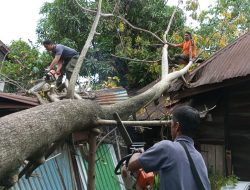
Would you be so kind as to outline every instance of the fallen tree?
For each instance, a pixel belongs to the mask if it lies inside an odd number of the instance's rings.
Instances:
[[[121,118],[126,119],[134,113],[151,102],[159,98],[168,88],[172,81],[186,73],[192,64],[192,59],[183,69],[168,74],[168,55],[166,42],[166,37],[169,26],[162,41],[166,44],[163,45],[162,62],[162,66],[163,68],[161,81],[156,84],[151,88],[143,93],[127,100],[113,105],[105,106],[101,106],[94,101],[81,99],[74,99],[74,85],[81,66],[81,62],[83,61],[94,34],[96,33],[96,28],[101,14],[101,6],[102,0],[99,0],[98,8],[96,12],[97,14],[88,39],[82,51],[71,79],[68,92],[67,97],[73,99],[67,99],[47,104],[42,105],[26,110],[5,116],[0,119],[0,186],[11,186],[17,181],[16,176],[21,165],[26,160],[38,160],[44,156],[53,143],[57,142],[63,139],[73,132],[78,131],[95,131],[95,129],[99,127],[98,122],[99,119],[113,119],[114,113],[118,113]],[[87,189],[92,189],[89,185]],[[171,19],[169,25],[171,24]]]

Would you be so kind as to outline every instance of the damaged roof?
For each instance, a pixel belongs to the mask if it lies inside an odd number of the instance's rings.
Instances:
[[[37,98],[29,97],[12,93],[4,93],[0,92],[0,108],[13,108],[14,105],[14,108],[28,108],[39,105],[39,100],[38,102]],[[13,103],[9,102],[12,101]]]
[[[228,81],[230,79],[241,79],[241,78],[249,75],[250,73],[250,31],[240,37],[230,44],[223,48],[218,51],[214,54],[206,61],[189,74],[188,73],[184,76],[189,83],[188,85],[186,84],[180,79],[173,83],[172,84],[168,92],[176,92],[182,89],[193,89],[198,87],[205,86],[213,84],[217,84],[223,85],[224,81]]]
[[[6,54],[10,51],[8,47],[0,40],[0,51],[1,51],[5,54]]]

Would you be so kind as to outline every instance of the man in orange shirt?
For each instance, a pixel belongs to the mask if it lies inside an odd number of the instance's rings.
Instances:
[[[191,57],[193,60],[196,56],[196,46],[194,41],[190,32],[185,32],[184,37],[185,41],[184,42],[179,44],[175,44],[167,43],[170,47],[177,47],[182,48],[182,54],[179,54],[175,55],[173,60],[169,60],[175,64],[187,64],[189,61],[190,55],[191,53]]]

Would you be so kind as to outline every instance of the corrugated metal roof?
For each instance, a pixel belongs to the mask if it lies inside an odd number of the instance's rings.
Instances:
[[[118,176],[115,175],[114,170],[117,163],[117,162],[113,145],[107,144],[103,144],[98,147],[96,154],[96,184],[96,190],[125,190],[123,183],[123,182],[120,175]],[[82,184],[83,189],[87,189],[87,171],[88,165],[86,161],[81,158],[83,157],[76,156],[77,161],[79,168]],[[81,151],[79,147],[78,150],[78,154],[81,155]]]
[[[161,96],[157,101],[154,101],[150,103],[147,107],[140,110],[136,113],[136,116],[137,120],[159,120],[165,118],[169,113],[169,109],[167,109],[167,100],[165,96]]]
[[[101,105],[108,105],[112,104],[128,99],[128,95],[126,90],[125,89],[121,87],[116,87],[118,88],[112,88],[95,91],[96,96],[95,101],[96,101]],[[4,99],[11,100],[22,103],[27,104],[25,105],[22,104],[22,105],[23,106],[19,108],[27,108],[39,105],[39,102],[37,98],[20,95],[12,93],[1,93],[0,91],[0,98]],[[8,102],[8,104],[0,104],[0,108],[13,108],[13,106]],[[18,108],[18,106],[19,105],[15,104],[14,108]],[[5,101],[0,101],[3,102]]]
[[[113,88],[105,89],[97,91],[95,91],[96,97],[95,101],[96,101],[101,105],[107,105],[114,104],[121,101],[128,99],[128,95],[126,90],[125,89],[121,87],[116,87],[118,88]]]
[[[73,179],[73,173],[71,169],[71,160],[69,156],[69,152],[68,147],[64,149],[58,150],[52,155],[52,159],[48,159],[48,161],[44,164],[37,168],[29,179],[25,179],[25,177],[22,177],[15,186],[10,189],[13,190],[72,190],[76,189],[74,180]],[[53,158],[56,154],[57,156]]]
[[[10,100],[14,100],[14,101],[26,104],[33,106],[35,106],[39,105],[39,100],[38,102],[37,98],[29,97],[21,95],[19,95],[12,93],[1,93],[0,91],[0,98]],[[0,101],[3,102],[3,101],[4,100]]]
[[[212,57],[205,62],[188,75],[185,76],[191,85],[186,88],[193,88],[205,85],[211,84],[220,83],[228,79],[233,79],[246,76],[250,74],[250,35],[250,31],[245,34],[232,43],[223,48],[212,55]],[[179,79],[177,82],[173,83],[169,91],[178,91],[183,86],[183,82]]]

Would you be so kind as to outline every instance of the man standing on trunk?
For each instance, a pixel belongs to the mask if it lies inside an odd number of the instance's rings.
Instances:
[[[59,76],[56,82],[56,86],[59,87],[62,83],[63,75],[66,74],[66,77],[69,81],[71,77],[71,76],[78,59],[79,55],[79,53],[75,50],[69,47],[59,44],[55,44],[50,40],[46,40],[42,42],[44,46],[47,51],[52,52],[52,54],[54,58],[49,66],[46,70],[50,71],[50,70],[54,69],[54,66],[57,65],[57,69],[56,72]]]

